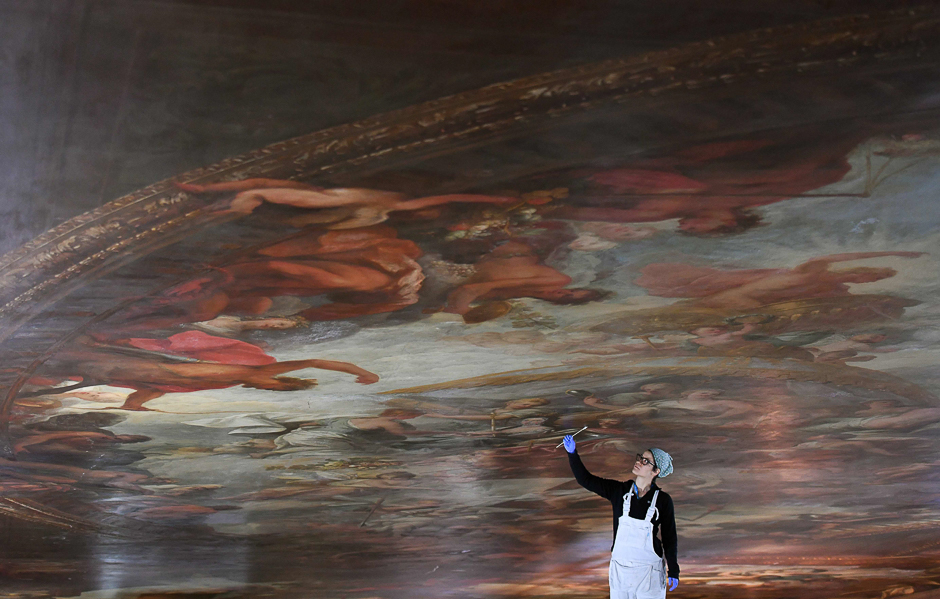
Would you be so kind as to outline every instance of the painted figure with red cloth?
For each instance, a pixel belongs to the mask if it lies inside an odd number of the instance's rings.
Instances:
[[[187,331],[163,339],[129,338],[107,345],[88,340],[56,355],[51,367],[71,374],[77,372],[87,381],[134,389],[119,409],[139,411],[146,411],[145,403],[166,393],[198,391],[242,386],[275,391],[287,391],[311,388],[317,384],[317,380],[278,376],[288,372],[309,368],[342,372],[356,376],[356,383],[371,384],[380,380],[377,375],[348,362],[317,359],[294,360],[279,362],[254,345],[237,340],[217,337],[198,331]]]
[[[546,208],[544,215],[565,220],[629,223],[657,222],[678,219],[678,230],[687,234],[705,236],[739,233],[761,224],[761,217],[752,209],[796,197],[841,180],[851,170],[846,155],[863,137],[848,134],[834,139],[831,143],[809,145],[815,150],[808,152],[807,145],[784,139],[778,141],[755,139],[735,140],[694,146],[663,157],[646,159],[618,168],[596,172],[585,179],[586,189],[573,193],[566,205],[553,205]]]
[[[272,298],[280,296],[312,297],[324,295],[329,302],[302,311],[298,314],[309,321],[332,320],[395,311],[416,303],[424,275],[416,260],[423,253],[413,241],[398,238],[395,230],[385,225],[360,229],[337,231],[311,231],[309,235],[298,236],[260,250],[257,259],[233,264],[225,269],[233,278],[222,289],[229,300],[224,312],[253,315],[263,314],[273,303]]]
[[[423,253],[413,241],[398,238],[395,230],[385,225],[351,230],[327,231],[314,229],[261,249],[252,256],[177,285],[142,301],[106,322],[110,337],[114,339],[114,332],[149,330],[174,327],[181,324],[210,321],[223,314],[233,315],[258,316],[269,310],[277,297],[293,296],[315,301],[324,296],[328,301],[294,314],[309,321],[332,320],[395,311],[416,303],[424,275],[416,260]]]
[[[486,306],[470,307],[474,302],[485,300],[503,300],[525,297],[540,299],[557,304],[581,304],[601,299],[607,295],[604,291],[585,288],[566,288],[573,280],[563,273],[543,263],[533,248],[526,243],[511,240],[493,249],[475,264],[475,273],[463,284],[449,294],[444,311],[463,315],[467,322],[480,322],[488,318],[473,318],[472,310],[481,311]]]

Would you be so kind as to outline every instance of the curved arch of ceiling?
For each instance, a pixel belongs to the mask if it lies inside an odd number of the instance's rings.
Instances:
[[[916,593],[936,586],[934,453],[936,448],[936,207],[938,160],[935,10],[921,9],[762,31],[497,85],[285,142],[147,187],[57,228],[0,261],[3,280],[4,512],[17,529],[75,575],[70,592],[159,587],[177,592],[301,596],[314,585],[322,596],[435,596],[452,588],[470,597],[601,593],[607,517],[570,479],[559,437],[587,426],[579,444],[589,468],[619,479],[634,452],[655,443],[674,453],[677,472],[663,484],[678,504],[683,585],[704,597]]]

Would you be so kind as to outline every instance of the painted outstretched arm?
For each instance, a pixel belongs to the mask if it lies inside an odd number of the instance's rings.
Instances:
[[[379,376],[371,372],[359,367],[354,364],[340,361],[313,359],[304,361],[308,367],[346,373],[357,377],[356,382],[363,384],[373,384],[379,380]]]
[[[897,257],[914,258],[924,255],[924,252],[897,251],[883,251],[881,252],[859,252],[836,254],[812,259],[794,268],[794,271],[801,272],[812,271],[826,268],[829,264],[848,261],[893,256]]]
[[[492,196],[476,194],[450,194],[448,195],[432,196],[409,200],[403,200],[395,204],[393,210],[403,210],[407,211],[420,209],[452,203],[478,203],[505,204],[519,202],[519,198],[500,196]]]

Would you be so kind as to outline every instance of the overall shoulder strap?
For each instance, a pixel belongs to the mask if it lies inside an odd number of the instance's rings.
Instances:
[[[653,496],[649,507],[645,519],[649,523],[652,519],[655,511],[657,511],[656,508],[657,499],[658,499],[659,490],[656,490]]]
[[[626,505],[625,512],[628,516],[629,512],[629,507],[632,501],[632,497],[634,494],[635,485],[631,482],[627,491],[623,496],[623,499]]]

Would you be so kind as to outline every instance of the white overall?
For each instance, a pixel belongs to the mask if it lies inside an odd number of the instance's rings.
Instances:
[[[656,554],[653,547],[653,526],[652,522],[659,491],[655,491],[644,521],[629,517],[633,488],[624,496],[623,514],[620,518],[609,569],[610,599],[663,599],[666,595],[666,582],[667,578],[664,559]]]

